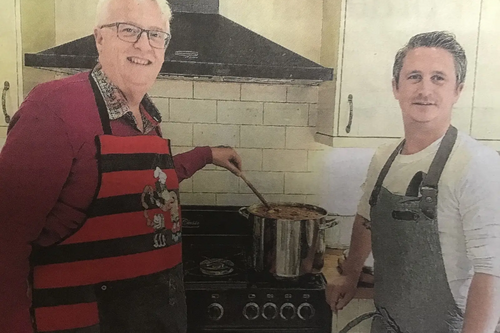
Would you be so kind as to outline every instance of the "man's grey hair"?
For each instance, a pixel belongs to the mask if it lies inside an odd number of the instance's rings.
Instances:
[[[110,22],[104,22],[107,16],[108,6],[111,1],[120,1],[118,0],[99,0],[97,5],[96,12],[96,17],[95,26],[98,27],[104,24]],[[148,0],[153,1],[157,3],[166,22],[170,22],[172,15],[171,9],[169,4],[167,0]]]
[[[421,47],[429,47],[440,48],[450,52],[454,59],[456,78],[456,82],[457,86],[465,82],[467,67],[467,61],[465,53],[463,49],[456,39],[455,35],[446,31],[432,31],[434,32],[429,32],[418,34],[412,37],[406,45],[397,52],[393,67],[393,78],[396,83],[396,87],[398,87],[400,73],[403,66],[404,59],[409,51]]]

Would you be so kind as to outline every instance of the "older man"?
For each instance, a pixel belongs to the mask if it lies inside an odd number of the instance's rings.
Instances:
[[[401,107],[406,138],[400,143],[379,148],[372,159],[354,224],[349,255],[344,266],[343,276],[329,285],[327,296],[333,310],[340,310],[352,299],[363,263],[372,249],[375,262],[375,306],[372,333],[401,332],[418,333],[438,332],[493,333],[500,317],[500,157],[494,150],[487,148],[450,125],[453,105],[457,102],[463,88],[466,71],[466,59],[464,51],[451,34],[444,32],[431,32],[413,36],[405,47],[397,53],[393,69],[393,92]]]
[[[209,163],[224,167],[237,174],[241,171],[241,157],[231,148],[198,147],[189,152],[172,157],[169,140],[163,139],[160,130],[160,114],[146,93],[153,84],[164,60],[165,49],[170,39],[170,10],[165,0],[101,0],[98,6],[96,27],[94,31],[100,63],[90,72],[39,85],[30,93],[11,122],[6,142],[0,156],[0,331],[8,333],[45,332],[135,332],[186,332],[186,313],[182,277],[180,224],[177,200],[179,183]]]

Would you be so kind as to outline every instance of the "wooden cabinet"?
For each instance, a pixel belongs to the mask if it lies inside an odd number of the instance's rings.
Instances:
[[[500,47],[499,43],[500,37],[500,0],[482,0],[482,7],[479,38],[477,53],[476,80],[474,94],[471,135],[479,140],[500,140]],[[500,143],[492,143],[490,143],[500,148]]]
[[[399,138],[404,134],[399,103],[394,99],[391,82],[394,58],[398,50],[406,44],[410,37],[418,33],[439,30],[446,30],[454,33],[466,52],[470,66],[467,74],[466,85],[460,99],[456,105],[453,114],[453,123],[460,129],[468,132],[471,125],[473,96],[474,71],[481,5],[480,1],[452,0],[426,0],[412,1],[390,0],[379,1],[373,0],[346,0],[343,5],[341,31],[343,43],[339,44],[339,53],[335,105],[330,108],[333,113],[333,125],[330,133],[322,133],[333,138],[333,145],[340,147],[369,147],[376,146],[384,141]],[[320,117],[319,122],[324,126]],[[324,108],[320,111],[325,114]]]
[[[2,111],[0,114],[0,139],[6,136],[6,125],[4,111],[11,117],[18,109],[22,93],[22,83],[20,49],[20,9],[18,0],[11,0],[2,2],[2,8],[0,11],[0,21],[3,25],[0,31],[0,89],[2,89]]]

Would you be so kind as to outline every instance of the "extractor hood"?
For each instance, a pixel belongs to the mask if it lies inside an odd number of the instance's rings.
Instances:
[[[333,79],[333,69],[324,67],[285,48],[257,34],[219,14],[219,0],[170,0],[173,13],[171,27],[172,39],[166,53],[165,61],[160,72],[160,76],[173,77],[204,77],[232,81],[324,81]],[[25,66],[73,71],[91,69],[95,65],[98,56],[93,35],[84,37],[38,53],[25,53]]]

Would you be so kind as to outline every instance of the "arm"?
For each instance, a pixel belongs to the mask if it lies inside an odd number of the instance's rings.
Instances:
[[[335,281],[329,282],[327,286],[327,300],[333,311],[337,312],[347,305],[351,301],[355,294],[359,278],[364,264],[371,251],[371,239],[370,222],[359,214],[355,218],[351,236],[351,240],[348,257],[343,265],[342,275]]]
[[[44,107],[31,102],[25,102],[18,113],[14,116],[10,125],[6,142],[0,154],[0,327],[2,332],[19,333],[32,332],[32,328],[29,309],[31,301],[28,292],[27,281],[30,269],[29,260],[32,242],[39,236],[47,217],[57,201],[60,192],[69,172],[72,160],[63,160],[61,156],[73,153],[68,143],[62,122],[50,112],[42,112]]]
[[[213,164],[227,169],[237,175],[241,172],[241,159],[240,157],[233,148],[220,146],[221,147],[197,147],[190,151],[180,154],[174,156],[174,163],[179,182],[192,176],[196,172],[201,169],[207,164]]]
[[[179,182],[181,182],[185,179],[190,178],[193,174],[207,165],[212,163],[212,153],[210,147],[197,147],[185,153],[178,154],[173,157],[176,173],[178,177]]]
[[[463,333],[493,333],[500,319],[500,278],[495,276],[481,273],[476,273],[473,278],[468,294],[467,302],[464,321]]]
[[[459,209],[461,216],[468,258],[473,265],[474,273],[468,293],[464,317],[463,333],[493,333],[500,318],[500,189],[500,158],[495,151],[479,151],[470,164],[458,190]]]

